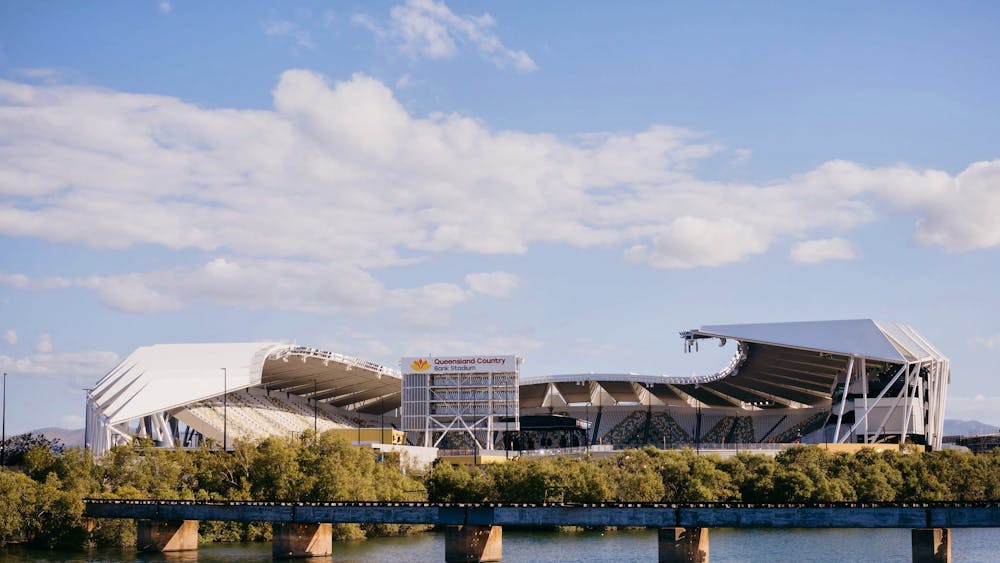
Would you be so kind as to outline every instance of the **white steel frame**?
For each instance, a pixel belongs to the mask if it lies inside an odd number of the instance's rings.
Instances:
[[[837,419],[833,439],[834,443],[844,443],[852,439],[859,427],[863,426],[864,443],[875,443],[885,432],[885,426],[892,416],[902,409],[903,422],[899,432],[901,442],[905,442],[913,415],[914,400],[923,410],[923,429],[912,428],[914,434],[923,434],[926,445],[935,450],[941,449],[947,386],[950,381],[950,361],[917,332],[904,325],[895,325],[902,338],[910,340],[905,361],[888,363],[900,366],[895,375],[873,401],[869,402],[867,368],[867,360],[884,362],[888,360],[860,355],[843,354],[832,351],[825,353],[846,357],[845,386],[839,405],[832,405],[831,413]],[[862,382],[862,405],[859,410],[855,404],[855,421],[848,431],[841,434],[843,418],[848,409],[846,403],[852,377],[859,377]],[[746,358],[745,341],[739,341],[739,348],[736,356],[724,370],[710,376],[703,376],[690,383],[706,383],[727,377],[738,371]],[[891,406],[871,432],[869,417],[882,402],[886,394],[902,375],[905,381],[899,396],[890,397]],[[681,332],[686,352],[697,346],[699,338],[718,338],[722,346],[729,337],[721,335],[704,335],[697,331]],[[784,344],[780,346],[812,351],[818,350]],[[676,383],[675,378],[663,378],[668,383]],[[833,394],[838,380],[830,390]]]
[[[518,376],[516,372],[497,372],[408,374],[403,377],[402,412],[403,430],[415,436],[419,446],[438,447],[445,437],[454,434],[471,436],[477,449],[493,450],[503,431],[519,431],[519,397]]]
[[[848,358],[844,390],[839,406],[833,412],[837,419],[834,434],[834,443],[845,443],[852,439],[859,427],[863,427],[861,434],[864,438],[864,443],[875,443],[885,432],[885,426],[892,416],[902,410],[902,428],[898,429],[901,444],[910,432],[924,435],[925,443],[934,450],[940,449],[943,435],[943,421],[947,387],[950,377],[950,362],[944,357],[929,358],[903,363],[873,401],[869,401],[866,361],[864,357],[852,356]],[[846,402],[852,376],[862,378],[862,408],[854,408],[855,422],[845,433],[841,434],[842,419],[846,411]],[[874,434],[870,430],[870,416],[886,397],[887,393],[902,376],[904,381],[899,395],[887,399],[892,404],[875,427]],[[915,403],[923,409],[924,429],[909,428],[914,415],[912,409]]]
[[[159,404],[156,411],[112,422],[118,412],[108,407],[108,403],[125,394],[139,395],[143,390],[142,369],[125,361],[115,368],[98,383],[99,387],[87,391],[85,434],[85,447],[97,455],[102,455],[114,447],[122,445],[131,445],[136,437],[149,437],[172,448],[177,438],[170,423],[178,409],[188,404],[203,400],[223,397],[230,393],[259,385],[263,373],[256,374],[256,379],[245,379],[243,386],[231,387],[233,372],[229,372],[229,384],[226,383],[226,368],[221,367],[221,386],[215,390],[216,394],[193,397],[187,400],[166,400]],[[332,362],[346,365],[347,369],[358,368],[373,372],[377,381],[385,378],[396,380],[401,378],[399,371],[357,358],[313,348],[287,345],[272,345],[263,343],[252,364],[263,371],[264,359],[289,361],[292,357],[300,358],[304,362],[309,358],[321,360],[325,366]],[[220,368],[195,366],[184,370],[210,372]],[[230,449],[233,440],[230,435],[223,446]],[[223,442],[224,431],[220,433],[216,441]],[[379,396],[368,400],[369,404],[378,400]],[[128,385],[134,385],[139,390],[131,390]],[[232,419],[233,413],[228,413],[228,420]],[[101,382],[105,382],[105,386],[100,388]]]

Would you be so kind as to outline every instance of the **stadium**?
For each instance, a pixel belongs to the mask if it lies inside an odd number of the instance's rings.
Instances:
[[[950,379],[949,361],[912,328],[898,323],[862,319],[706,326],[680,333],[688,352],[710,342],[735,345],[735,354],[724,368],[710,375],[681,377],[609,373],[520,375],[520,357],[490,356],[403,358],[399,370],[332,352],[283,343],[163,344],[139,348],[102,378],[87,395],[86,446],[98,454],[145,437],[160,447],[194,447],[206,441],[231,449],[237,440],[334,430],[356,445],[434,456],[470,450],[508,455],[547,455],[585,451],[597,452],[646,445],[667,448],[768,450],[795,443],[862,444],[905,442],[940,449],[947,385]]]

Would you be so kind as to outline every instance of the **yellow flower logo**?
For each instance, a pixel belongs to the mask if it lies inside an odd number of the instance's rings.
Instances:
[[[429,363],[424,359],[420,358],[411,363],[410,367],[415,371],[421,372],[426,371],[431,367]]]

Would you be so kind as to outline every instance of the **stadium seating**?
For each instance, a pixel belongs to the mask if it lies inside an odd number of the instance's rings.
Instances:
[[[180,420],[206,437],[221,440],[224,428],[230,442],[235,439],[260,439],[274,435],[289,435],[301,433],[314,427],[321,432],[332,429],[356,428],[370,424],[342,410],[327,404],[320,403],[315,410],[315,420],[313,406],[306,398],[280,393],[268,393],[262,389],[251,389],[230,393],[225,402],[219,397],[193,403],[175,415]]]

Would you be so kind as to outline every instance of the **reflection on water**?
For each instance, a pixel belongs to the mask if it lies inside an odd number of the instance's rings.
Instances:
[[[711,560],[718,562],[746,562],[911,561],[910,529],[783,530],[713,529],[709,532]],[[506,530],[503,539],[504,560],[508,562],[533,561],[591,562],[606,561],[655,561],[657,554],[657,535],[655,530],[641,530],[587,531],[572,533]],[[12,546],[0,551],[0,562],[144,562],[198,563],[269,561],[272,556],[270,543],[238,544],[240,543],[204,544],[198,551],[164,554],[139,554],[135,550],[99,549],[88,552],[57,552]],[[362,541],[334,543],[334,557],[308,559],[311,562],[439,562],[444,560],[444,536],[439,532],[399,538],[379,538]],[[1000,529],[957,529],[952,529],[952,551],[955,562],[1000,562]]]

